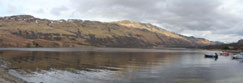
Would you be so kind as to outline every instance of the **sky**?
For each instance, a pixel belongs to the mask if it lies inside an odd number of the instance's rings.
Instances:
[[[212,41],[219,41],[227,43],[233,42],[237,42],[239,39],[243,39],[243,0],[0,0],[0,17],[6,16],[27,14],[32,15],[39,18],[44,18],[56,20],[61,19],[72,19],[91,20],[108,22],[112,21],[125,20],[131,20],[139,22],[150,23],[172,32],[188,36],[192,36],[196,37],[205,38]]]

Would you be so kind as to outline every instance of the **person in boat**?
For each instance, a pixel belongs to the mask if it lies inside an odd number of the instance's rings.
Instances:
[[[218,59],[218,55],[219,54],[215,53],[215,61],[219,60]]]

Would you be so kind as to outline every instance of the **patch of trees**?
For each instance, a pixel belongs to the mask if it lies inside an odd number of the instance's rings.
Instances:
[[[76,37],[79,38],[81,38],[82,37],[80,29],[78,28],[76,33]]]
[[[23,30],[19,30],[18,28],[17,32],[12,32],[12,34],[23,37],[29,39],[41,39],[50,40],[54,40],[58,41],[62,40],[63,37],[72,38],[76,37],[76,36],[71,34],[67,34],[53,33],[46,33],[38,32]]]
[[[146,48],[150,48],[154,46],[155,46],[155,45],[144,41],[136,38],[136,37],[119,36],[116,36],[104,38],[98,38],[93,34],[89,34],[89,39],[87,39],[87,43],[88,41],[91,45],[95,46],[99,46],[114,47],[120,47],[133,48],[137,47]]]

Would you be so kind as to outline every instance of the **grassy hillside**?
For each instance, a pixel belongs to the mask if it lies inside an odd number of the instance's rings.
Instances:
[[[123,21],[111,22],[85,21],[81,20],[55,20],[41,19],[28,15],[18,15],[20,16],[0,17],[0,47],[129,47],[142,48],[165,47],[188,47],[197,46],[212,45],[216,43],[200,38],[188,37],[173,33],[159,28],[153,25],[149,24],[135,22],[126,20]]]

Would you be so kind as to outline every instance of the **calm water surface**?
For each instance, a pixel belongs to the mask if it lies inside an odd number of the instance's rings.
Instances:
[[[204,58],[204,54],[212,54],[216,51],[212,51],[189,49],[166,49],[162,50],[156,49],[128,49],[124,48],[120,49],[116,48],[34,48],[30,49],[24,48],[2,48],[0,51],[0,66],[6,66],[10,69],[9,73],[30,82],[41,83],[39,82],[50,83],[243,83],[243,66],[242,61],[238,60],[232,60],[231,57],[220,56],[217,60],[213,59]]]

